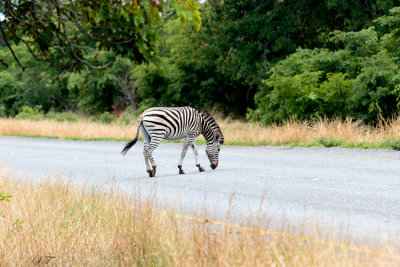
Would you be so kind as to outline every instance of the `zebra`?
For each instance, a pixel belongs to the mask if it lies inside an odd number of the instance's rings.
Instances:
[[[198,158],[198,151],[194,141],[201,133],[206,141],[206,154],[210,162],[210,168],[215,169],[218,165],[220,147],[224,142],[224,137],[218,125],[213,117],[204,111],[200,111],[188,106],[184,107],[156,107],[145,110],[138,119],[138,125],[136,135],[134,139],[126,144],[121,152],[124,156],[132,146],[137,142],[139,135],[139,129],[142,134],[144,145],[143,153],[147,171],[150,177],[154,177],[156,173],[156,164],[152,156],[152,153],[163,139],[174,140],[185,138],[185,140],[181,154],[180,160],[178,164],[179,174],[184,174],[182,164],[188,148],[191,147],[195,156],[196,165],[200,172],[205,170],[200,164]],[[150,163],[152,168],[150,170]]]

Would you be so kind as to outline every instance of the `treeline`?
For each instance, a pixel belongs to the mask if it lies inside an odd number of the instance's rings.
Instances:
[[[233,114],[266,123],[279,122],[292,118],[307,119],[317,116],[362,119],[370,122],[397,115],[400,102],[400,8],[396,7],[400,1],[390,0],[364,1],[348,0],[301,1],[252,0],[210,0],[200,5],[202,24],[197,32],[193,24],[182,24],[173,9],[157,27],[161,39],[158,49],[158,59],[150,63],[139,64],[112,51],[91,51],[84,56],[104,65],[110,63],[106,68],[96,69],[87,66],[79,71],[60,68],[52,64],[35,60],[23,44],[14,45],[14,50],[24,66],[30,66],[23,71],[13,58],[5,44],[1,42],[0,57],[9,67],[0,66],[0,116],[16,116],[24,106],[37,107],[45,111],[72,111],[90,115],[106,112],[119,112],[129,107],[139,113],[149,106],[172,106],[189,105],[199,108],[214,109],[227,114]]]

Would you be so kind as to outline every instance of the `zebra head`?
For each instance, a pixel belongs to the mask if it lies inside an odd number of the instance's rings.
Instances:
[[[218,166],[219,154],[220,150],[220,146],[217,140],[215,141],[217,142],[207,142],[206,149],[206,154],[211,164],[210,165],[211,168],[214,169]]]
[[[214,169],[218,166],[219,155],[220,149],[220,145],[224,143],[224,137],[219,127],[214,118],[205,111],[198,111],[202,119],[202,133],[205,138],[207,143],[206,148],[206,153],[208,157],[211,164],[211,168]]]

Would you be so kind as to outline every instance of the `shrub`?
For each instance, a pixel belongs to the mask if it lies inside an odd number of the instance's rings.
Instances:
[[[257,108],[248,112],[247,118],[257,120],[263,123],[282,122],[292,117],[300,119],[308,119],[314,117],[335,117],[342,118],[351,117],[369,122],[376,122],[382,117],[387,118],[398,115],[398,107],[400,103],[400,66],[397,55],[385,46],[389,43],[393,43],[400,40],[396,35],[385,35],[383,39],[378,38],[378,34],[373,27],[356,32],[333,32],[330,40],[332,49],[298,49],[296,53],[292,54],[274,66],[269,72],[270,77],[264,81],[255,97],[255,101]],[[400,14],[396,18],[400,20]]]
[[[274,73],[269,80],[263,82],[265,86],[256,96],[256,102],[258,105],[258,109],[250,111],[247,118],[259,120],[265,124],[273,122],[282,122],[292,117],[299,119],[309,119],[313,117],[334,117],[345,118],[347,114],[348,98],[352,85],[352,81],[347,79],[347,75],[342,73],[325,73],[322,71],[306,71],[289,77]]]
[[[75,114],[71,112],[62,112],[62,113],[50,111],[46,114],[46,118],[51,119],[49,120],[62,121],[70,121],[74,122],[78,121],[79,118],[80,117]]]
[[[0,105],[0,118],[3,117],[7,117],[6,110],[6,109],[5,105]]]
[[[396,140],[388,140],[386,141],[386,145],[390,147],[395,150],[398,150],[399,152],[400,148],[400,140],[398,139]]]
[[[105,124],[111,123],[114,119],[114,117],[108,112],[104,112],[98,116],[98,121],[102,122],[103,123],[107,123]]]
[[[128,107],[123,114],[124,115],[120,118],[119,123],[123,125],[127,125],[136,121],[137,115],[136,117],[136,112],[132,107]]]
[[[16,115],[16,118],[21,119],[39,120],[43,120],[45,117],[43,113],[40,109],[41,109],[41,106],[36,106],[32,108],[32,107],[27,106],[23,106],[21,111]]]
[[[318,143],[319,143],[326,147],[337,147],[343,144],[343,140],[337,139],[332,137],[328,138],[327,138],[321,137],[323,138],[318,139]]]

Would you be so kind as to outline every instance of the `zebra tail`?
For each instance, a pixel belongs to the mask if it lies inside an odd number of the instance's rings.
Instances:
[[[124,157],[125,155],[133,145],[137,142],[139,135],[139,131],[141,122],[140,122],[137,128],[137,132],[135,138],[131,141],[127,143],[121,152],[121,153]]]

